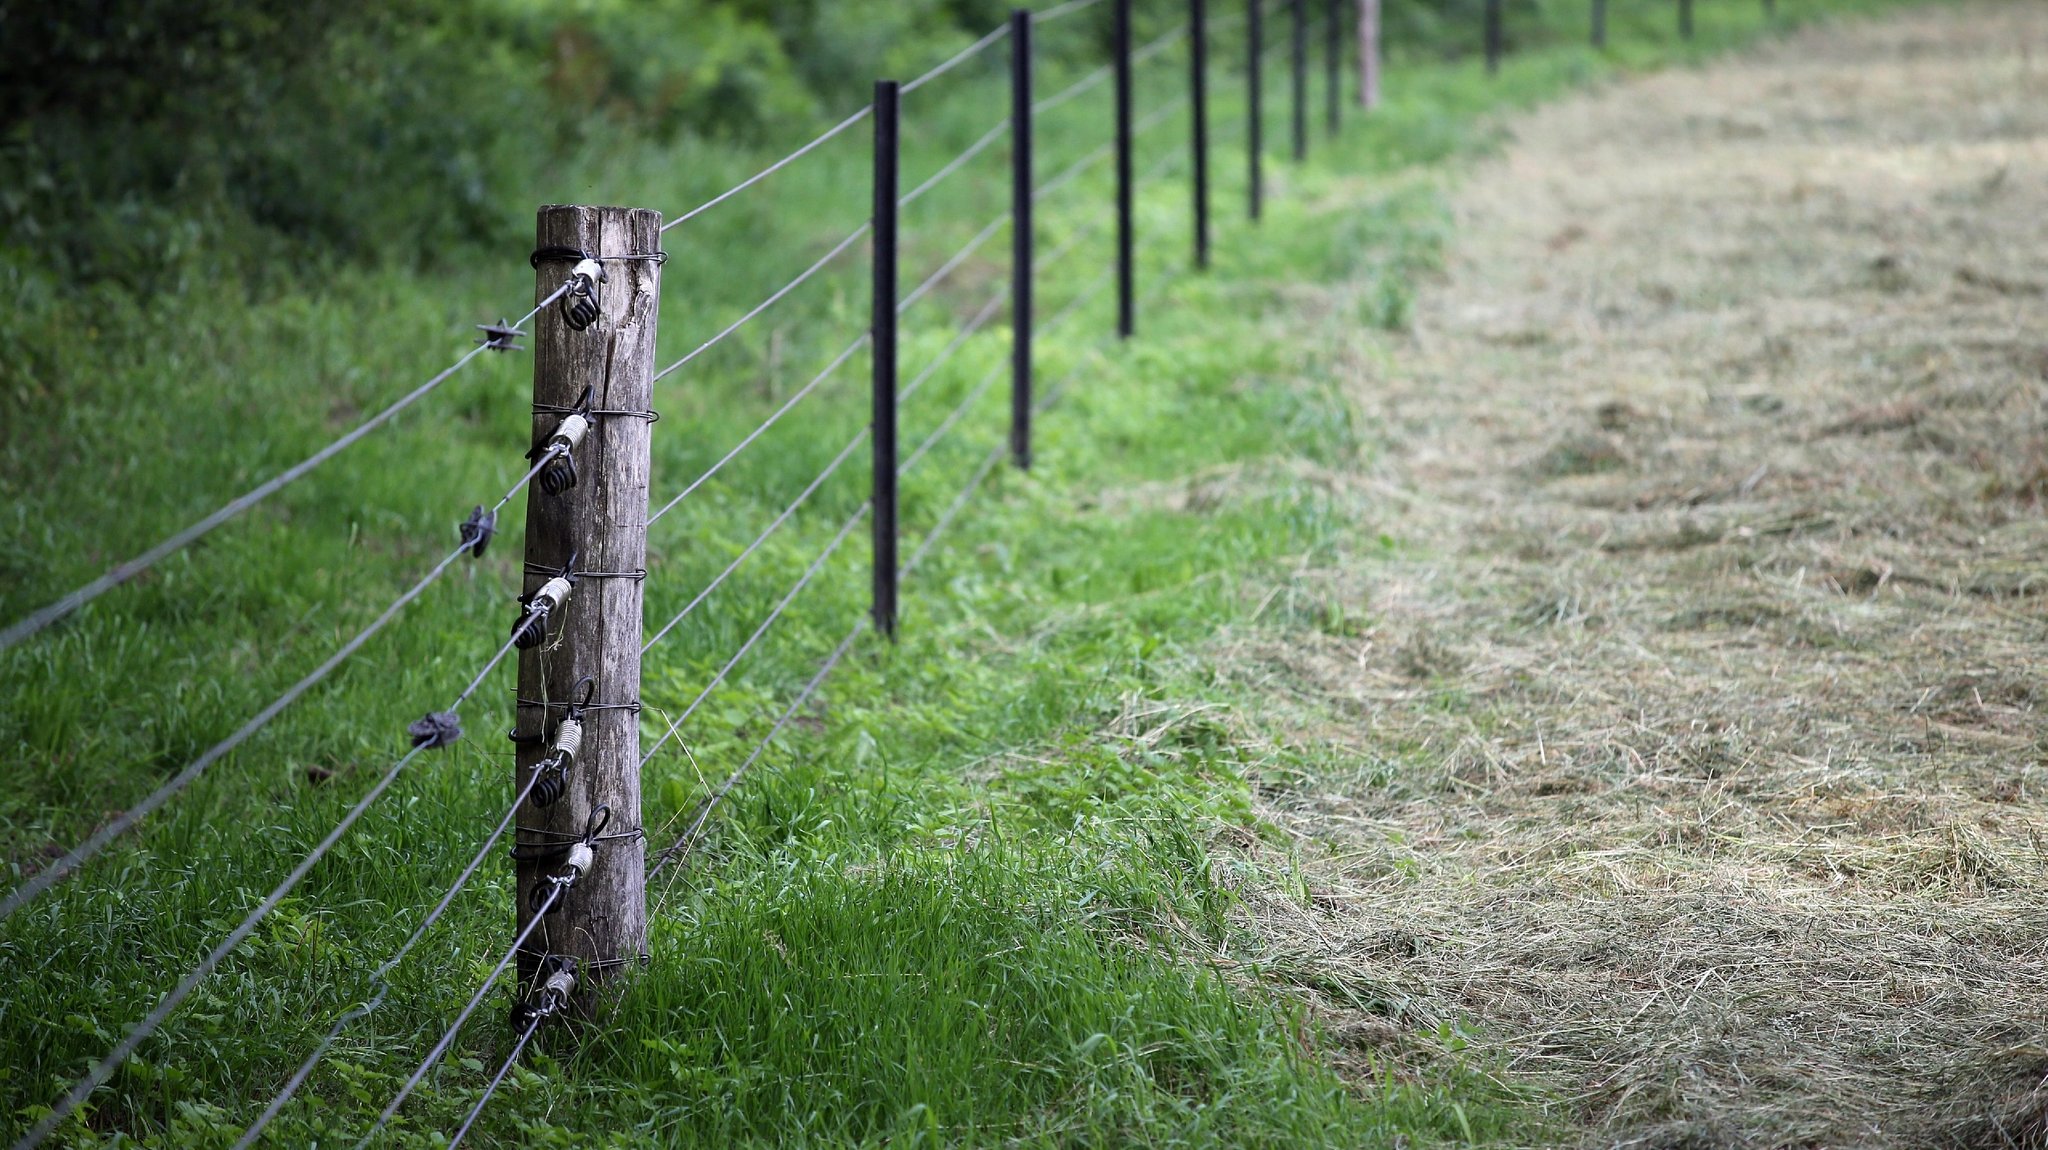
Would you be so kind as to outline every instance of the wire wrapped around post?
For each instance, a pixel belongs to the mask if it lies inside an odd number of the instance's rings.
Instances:
[[[536,217],[536,295],[570,284],[562,322],[535,327],[532,440],[546,461],[526,505],[525,588],[533,605],[573,588],[520,637],[518,691],[521,718],[509,794],[530,796],[516,807],[514,842],[559,842],[577,836],[597,808],[608,808],[613,825],[636,833],[640,825],[639,726],[640,659],[656,341],[662,262],[659,213],[631,208],[549,206]],[[535,896],[556,881],[549,861],[522,853],[516,860],[516,926],[531,927],[540,950],[575,958],[581,968],[576,998],[585,1001],[607,974],[645,955],[644,852],[635,836],[600,850],[576,883],[577,898],[560,901],[537,927]],[[534,986],[537,956],[523,953],[518,957],[520,985]]]

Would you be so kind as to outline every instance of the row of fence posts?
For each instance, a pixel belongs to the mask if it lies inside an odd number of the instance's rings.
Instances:
[[[600,807],[612,816],[594,868],[541,924],[539,947],[519,957],[521,984],[531,986],[542,957],[574,957],[584,975],[579,996],[646,953],[645,853],[640,814],[639,692],[653,372],[660,287],[660,215],[653,210],[551,205],[538,211],[538,250],[595,253],[608,268],[599,321],[582,327],[544,322],[536,326],[533,441],[543,445],[588,392],[591,429],[581,480],[565,492],[529,489],[524,590],[529,597],[561,572],[587,585],[566,606],[554,638],[519,655],[515,793],[524,793],[580,685],[593,689],[580,750],[562,797],[548,806],[523,804],[517,819],[517,927],[526,927],[563,845],[577,840]],[[874,88],[871,354],[872,416],[872,616],[877,629],[893,639],[899,623],[898,412],[901,84],[885,79]],[[1013,466],[1026,470],[1032,462],[1034,253],[1033,17],[1019,9],[1010,18],[1012,341],[1008,450]],[[1137,325],[1133,153],[1132,0],[1113,0],[1116,332],[1131,338]],[[1208,0],[1189,0],[1193,264],[1209,265]],[[1258,222],[1263,208],[1265,4],[1252,0],[1246,6],[1248,217]],[[1291,18],[1292,156],[1302,161],[1309,148],[1309,0],[1287,0]],[[1358,0],[1324,0],[1328,130],[1341,128],[1343,7]],[[1377,84],[1378,3],[1359,3],[1360,101],[1371,106]],[[1503,49],[1502,0],[1484,0],[1486,67],[1497,70]],[[536,300],[547,300],[562,283],[564,263],[537,259]],[[1595,44],[1605,39],[1605,0],[1593,0]],[[1682,32],[1692,34],[1691,0],[1678,0]]]

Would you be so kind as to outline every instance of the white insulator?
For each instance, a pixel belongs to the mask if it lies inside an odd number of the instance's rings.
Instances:
[[[575,976],[571,970],[565,968],[558,970],[545,981],[541,989],[541,1013],[552,1013],[568,1002],[575,985]]]
[[[583,724],[580,719],[564,718],[558,726],[553,746],[554,756],[561,769],[566,770],[573,766],[579,754],[583,739]]]
[[[565,866],[579,878],[590,870],[594,862],[594,850],[591,845],[578,842],[571,847],[565,860]]]
[[[566,292],[561,304],[565,321],[573,330],[581,331],[590,327],[599,317],[598,285],[604,283],[606,278],[602,263],[596,260],[587,258],[577,263],[571,273]]]
[[[573,413],[564,417],[555,428],[546,446],[560,454],[572,453],[581,442],[589,430],[590,422],[586,416]]]
[[[570,595],[572,585],[565,576],[557,576],[547,581],[541,588],[537,590],[529,601],[529,610],[538,614],[549,614],[561,607]]]

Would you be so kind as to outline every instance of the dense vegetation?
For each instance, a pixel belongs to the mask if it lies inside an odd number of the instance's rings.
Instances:
[[[1239,892],[1261,886],[1306,898],[1253,860],[1287,852],[1254,815],[1254,787],[1301,776],[1305,753],[1227,719],[1231,695],[1195,657],[1222,627],[1348,626],[1268,608],[1274,578],[1309,552],[1370,559],[1383,546],[1332,488],[1301,478],[1371,452],[1328,366],[1350,330],[1402,327],[1412,284],[1434,266],[1447,224],[1420,166],[1485,144],[1484,114],[1634,62],[1677,56],[1662,6],[1618,15],[1614,57],[1563,46],[1530,54],[1489,83],[1469,61],[1429,62],[1466,36],[1453,8],[1405,4],[1387,107],[1300,170],[1274,161],[1274,211],[1259,234],[1242,225],[1243,164],[1218,164],[1222,236],[1214,275],[1184,278],[1188,205],[1170,178],[1140,202],[1148,303],[1140,341],[1108,353],[1100,302],[1041,344],[1048,380],[1079,370],[1029,476],[1004,473],[912,587],[902,645],[865,645],[743,789],[656,914],[654,962],[589,1042],[548,1044],[489,1114],[498,1144],[1359,1144],[1528,1136],[1522,1096],[1453,1057],[1429,1073],[1340,1082],[1296,991],[1263,965]],[[0,430],[0,619],[13,619],[278,469],[414,382],[527,292],[530,211],[545,199],[688,207],[862,98],[872,74],[922,69],[1000,16],[978,3],[606,3],[307,5],[145,3],[24,8],[0,6],[8,104],[0,390],[18,416]],[[0,845],[15,876],[190,761],[363,623],[444,549],[463,510],[516,477],[529,432],[523,360],[494,359],[231,529],[0,661],[0,752],[18,766],[0,797]],[[516,545],[442,584],[336,679],[64,889],[0,926],[0,1114],[28,1122],[269,888],[383,767],[404,723],[452,691],[504,634]],[[244,1126],[460,867],[507,797],[500,693],[458,746],[412,775],[70,1127],[75,1144],[215,1145]],[[853,136],[666,239],[664,360],[716,330],[838,240],[866,214],[864,142]],[[359,1132],[503,949],[510,882],[486,872],[287,1113],[276,1144],[332,1143]],[[856,259],[660,389],[656,498],[723,452],[865,324]],[[827,461],[864,418],[859,383],[842,379],[654,532],[648,613],[673,612]],[[650,827],[683,813],[745,750],[862,607],[862,556],[845,555],[646,777]],[[650,711],[686,702],[861,499],[864,475],[850,469],[647,662]],[[906,174],[921,179],[1002,114],[1001,77],[963,69],[939,99],[912,104]],[[1000,164],[963,172],[908,220],[906,278],[934,265],[1005,203]],[[1049,314],[1097,277],[1105,184],[1100,170],[1045,206],[1043,244],[1085,243],[1043,286]],[[999,392],[907,483],[905,523],[915,538],[1001,429]],[[504,1032],[485,1022],[406,1118],[406,1144],[430,1145],[475,1096]],[[1004,274],[996,244],[907,319],[906,366],[933,355]],[[918,441],[1005,351],[1000,325],[977,337],[906,414],[905,442]],[[1081,100],[1042,126],[1045,173],[1104,139],[1102,102]],[[1100,59],[1094,17],[1046,43],[1052,79]],[[1348,285],[1342,315],[1301,316],[1288,285],[1309,278]],[[1758,29],[1750,6],[1703,13],[1700,52]],[[1142,78],[1144,108],[1179,91],[1181,61],[1168,56]],[[1579,13],[1526,11],[1543,41],[1576,43]],[[1241,105],[1219,96],[1218,148],[1241,147]],[[1142,169],[1180,150],[1177,126],[1143,140]]]

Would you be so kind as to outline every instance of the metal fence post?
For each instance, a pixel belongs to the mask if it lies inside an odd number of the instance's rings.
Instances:
[[[1484,11],[1484,41],[1486,70],[1488,75],[1497,75],[1504,49],[1503,0],[1485,0]]]
[[[1030,10],[1016,9],[1011,14],[1011,84],[1012,276],[1011,299],[1012,323],[1012,372],[1010,446],[1013,465],[1028,470],[1031,460],[1033,284],[1034,240],[1033,206],[1032,21]]]
[[[1326,15],[1325,28],[1326,111],[1328,133],[1333,137],[1339,133],[1341,125],[1342,81],[1342,8],[1345,0],[1325,0]]]
[[[872,494],[873,616],[877,629],[894,640],[898,621],[897,438],[897,349],[900,84],[886,80],[874,84],[873,238],[871,359],[872,373]]]
[[[1291,61],[1293,105],[1292,126],[1293,157],[1298,163],[1306,159],[1308,144],[1308,49],[1306,0],[1292,0]]]
[[[1247,67],[1248,89],[1248,162],[1249,166],[1248,199],[1249,218],[1256,223],[1262,217],[1263,119],[1263,0],[1248,0],[1248,50]]]
[[[1207,41],[1206,0],[1190,0],[1193,196],[1195,261],[1198,268],[1206,269],[1210,265],[1209,178],[1208,164]]]
[[[570,589],[544,622],[544,639],[519,651],[514,794],[523,794],[556,749],[552,744],[573,702],[593,704],[581,717],[581,740],[555,801],[538,804],[539,788],[516,812],[515,843],[535,845],[516,853],[516,930],[524,930],[564,862],[558,847],[586,835],[598,810],[608,811],[587,872],[555,902],[516,961],[520,977],[529,987],[547,955],[577,959],[579,1000],[602,980],[646,956],[645,856],[641,838],[638,704],[649,474],[651,400],[660,282],[660,213],[647,209],[547,205],[537,214],[536,299],[546,299],[573,275],[587,275],[591,289],[536,317],[534,329],[533,437],[537,448],[569,442],[568,467],[557,459],[528,490],[523,591],[530,597],[549,585]]]
[[[1679,0],[1678,9],[1679,31],[1682,39],[1689,41],[1694,37],[1694,17],[1692,0]]]
[[[1114,29],[1115,122],[1118,314],[1118,336],[1128,339],[1135,331],[1135,286],[1133,212],[1134,187],[1133,182],[1132,87],[1131,65],[1132,45],[1131,0],[1115,0]]]
[[[1591,0],[1591,44],[1596,49],[1604,49],[1607,41],[1607,0]]]

